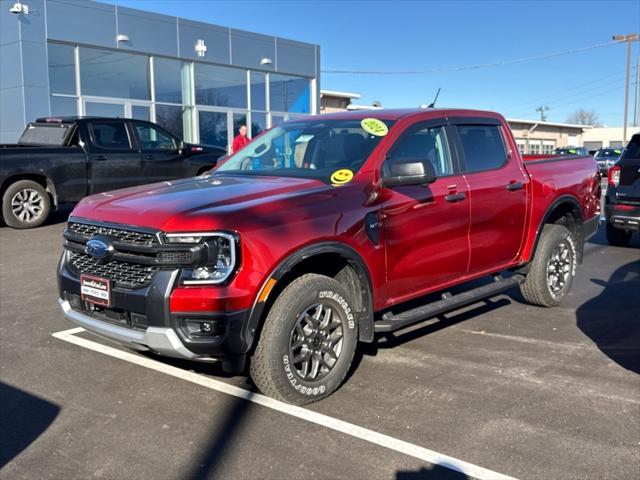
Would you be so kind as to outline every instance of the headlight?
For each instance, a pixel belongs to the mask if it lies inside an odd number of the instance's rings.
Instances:
[[[227,280],[234,270],[236,266],[237,255],[236,250],[237,237],[232,234],[220,232],[208,232],[204,233],[165,234],[166,243],[193,244],[204,244],[207,252],[207,260],[205,265],[195,268],[186,268],[182,269],[181,278],[181,283],[187,285],[210,284],[220,284]]]

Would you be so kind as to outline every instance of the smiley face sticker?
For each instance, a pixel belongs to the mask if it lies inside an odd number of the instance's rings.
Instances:
[[[361,125],[364,130],[368,133],[377,136],[381,137],[387,135],[388,131],[387,125],[381,121],[375,118],[366,118],[361,121]]]
[[[354,175],[352,171],[348,169],[341,169],[334,172],[333,173],[330,178],[332,185],[341,185],[347,183],[352,180]]]

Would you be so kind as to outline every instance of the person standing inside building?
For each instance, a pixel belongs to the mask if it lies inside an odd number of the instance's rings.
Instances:
[[[242,124],[239,128],[239,132],[237,136],[233,139],[232,149],[231,153],[234,154],[246,146],[251,140],[247,135],[247,126]]]

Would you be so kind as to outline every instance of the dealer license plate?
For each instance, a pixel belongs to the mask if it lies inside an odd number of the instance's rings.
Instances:
[[[81,275],[80,278],[81,296],[82,300],[104,307],[109,307],[111,302],[111,287],[110,280],[89,275]]]

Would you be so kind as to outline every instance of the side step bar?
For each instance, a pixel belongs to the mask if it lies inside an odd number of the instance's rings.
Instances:
[[[517,274],[505,279],[499,275],[494,276],[494,282],[483,286],[454,295],[446,293],[442,295],[442,299],[434,302],[411,309],[395,315],[390,313],[383,315],[382,320],[374,322],[374,328],[375,332],[392,332],[449,311],[455,310],[501,293],[518,285],[524,281],[525,276],[520,274]]]

